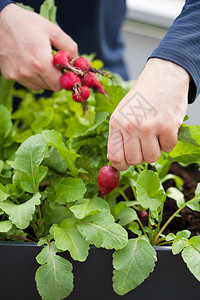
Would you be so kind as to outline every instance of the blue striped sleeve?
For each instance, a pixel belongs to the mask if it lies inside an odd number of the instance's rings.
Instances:
[[[0,0],[0,11],[7,5],[11,3],[16,3],[14,1],[8,0]]]
[[[163,59],[168,60],[177,64],[184,68],[190,75],[191,77],[188,99],[189,103],[193,102],[200,92],[200,1],[196,1],[188,0],[185,4],[181,13],[176,19],[159,45],[153,52],[149,58],[153,58],[154,57]]]

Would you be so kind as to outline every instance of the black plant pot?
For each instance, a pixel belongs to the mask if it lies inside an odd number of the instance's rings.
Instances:
[[[186,266],[181,257],[172,255],[170,247],[156,247],[158,258],[155,269],[148,279],[134,290],[123,296],[119,296],[112,290],[112,252],[104,249],[91,248],[88,259],[83,263],[73,261],[74,283],[75,285],[74,290],[67,299],[70,300],[116,300],[120,299],[127,300],[170,300],[178,300],[199,299],[200,293],[200,284],[189,271]],[[34,278],[38,265],[35,259],[36,255],[40,252],[41,248],[37,247],[35,243],[28,243],[0,242],[0,299],[5,300],[39,300],[41,299],[37,291]]]

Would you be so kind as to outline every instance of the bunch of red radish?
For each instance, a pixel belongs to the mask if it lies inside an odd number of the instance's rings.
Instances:
[[[72,97],[75,102],[83,103],[83,111],[87,110],[87,106],[86,102],[90,95],[90,87],[93,91],[101,93],[108,97],[100,82],[97,77],[95,73],[100,72],[93,68],[92,68],[91,64],[89,60],[81,56],[75,59],[71,58],[71,56],[69,52],[63,50],[56,53],[53,58],[53,63],[55,67],[62,71],[61,81],[61,85],[64,89],[72,91]]]

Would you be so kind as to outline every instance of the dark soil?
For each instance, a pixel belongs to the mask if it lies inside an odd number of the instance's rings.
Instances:
[[[195,190],[198,182],[200,182],[200,172],[197,165],[193,164],[189,165],[186,167],[181,166],[177,163],[173,163],[170,168],[169,173],[179,176],[183,180],[183,184],[182,191],[185,197],[185,202],[193,198],[195,194]],[[180,212],[180,217],[175,217],[167,227],[163,233],[166,235],[169,233],[173,233],[175,234],[179,231],[186,229],[190,231],[192,236],[200,235],[200,212],[196,212],[187,207]],[[178,208],[174,199],[167,198],[164,205],[163,220],[160,226],[164,225],[169,218]],[[175,183],[172,178],[164,183],[164,188],[165,190],[170,187],[175,187]],[[126,193],[129,199],[133,199],[133,195],[131,190],[127,190]],[[141,220],[144,226],[148,226],[148,216]],[[131,237],[135,237],[134,233],[129,233]]]
[[[184,182],[182,190],[184,194],[186,202],[187,201],[194,197],[196,187],[198,182],[200,182],[200,172],[197,165],[193,164],[186,167],[182,167],[177,163],[173,163],[170,168],[170,173],[174,174],[180,177]],[[191,232],[191,236],[200,235],[200,212],[196,212],[186,207],[180,213],[181,217],[177,217],[169,224],[164,233],[167,234],[171,232],[175,233],[181,230],[187,229]],[[163,220],[162,224],[164,224],[166,221],[178,208],[174,200],[168,198],[165,203],[164,208]],[[165,189],[171,186],[175,186],[174,180],[168,180],[164,185]]]

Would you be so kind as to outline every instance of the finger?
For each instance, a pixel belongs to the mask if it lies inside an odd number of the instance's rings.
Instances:
[[[57,27],[55,31],[55,27],[53,31],[52,31],[50,40],[52,45],[53,46],[58,50],[65,50],[69,52],[73,58],[76,58],[78,55],[78,47],[76,42],[59,27],[57,25]]]
[[[143,162],[143,158],[141,146],[140,140],[136,137],[125,134],[124,135],[124,143],[125,155],[125,159],[128,165],[138,165],[142,163]]]
[[[123,138],[119,131],[118,132],[117,134],[112,132],[109,133],[108,146],[108,158],[111,162],[112,164],[117,170],[122,171],[128,169],[129,165],[127,163],[125,159],[124,147]]]
[[[46,63],[46,68],[45,68],[43,73],[42,74],[42,78],[49,90],[52,90],[56,92],[61,90],[62,88],[60,80],[62,75],[62,73],[54,67],[53,62],[52,64],[53,58],[53,56],[50,60],[49,58],[49,62]]]
[[[165,152],[171,152],[175,146],[176,146],[178,137],[177,135],[178,129],[169,125],[167,126],[165,126],[159,136],[160,137],[158,137],[161,149],[162,150]]]
[[[149,135],[144,138],[141,139],[141,143],[143,156],[145,162],[146,161],[148,163],[152,163],[157,161],[161,154],[161,151],[159,142],[156,136],[157,135],[151,134],[153,135]]]
[[[29,80],[21,80],[16,82],[20,83],[23,87],[24,86],[27,88],[37,91],[39,91],[43,89],[40,85],[38,85],[33,82]]]

